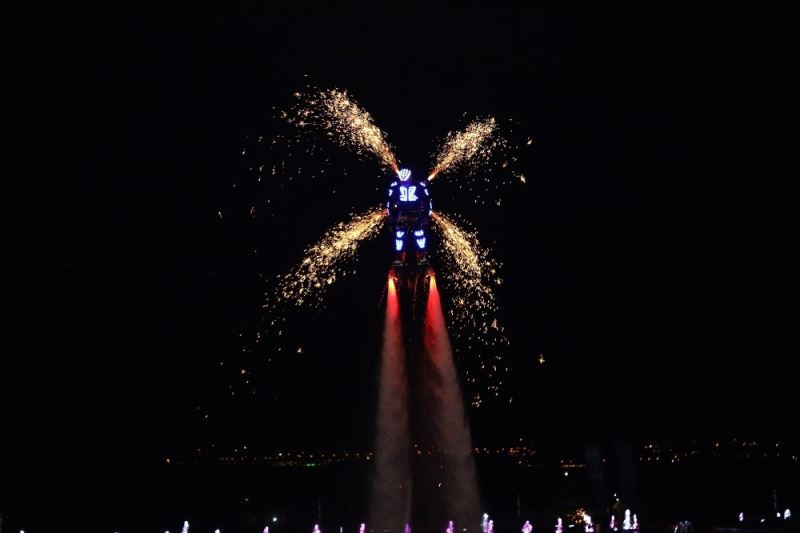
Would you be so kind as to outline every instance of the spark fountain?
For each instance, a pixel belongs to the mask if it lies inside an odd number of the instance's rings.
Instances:
[[[296,112],[289,120],[301,128],[314,127],[322,130],[326,136],[334,142],[361,155],[369,153],[378,158],[380,162],[396,173],[399,169],[395,155],[383,132],[374,122],[372,116],[352,99],[347,92],[337,89],[328,89],[309,94],[295,93],[301,100]]]

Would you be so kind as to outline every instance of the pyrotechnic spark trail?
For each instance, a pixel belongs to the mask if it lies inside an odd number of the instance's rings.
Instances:
[[[462,339],[471,350],[477,351],[480,370],[490,379],[487,385],[488,393],[498,395],[500,381],[499,372],[505,368],[502,362],[501,348],[509,344],[496,317],[498,308],[493,289],[503,283],[499,273],[499,265],[480,244],[476,234],[463,229],[442,213],[434,212],[432,219],[440,235],[443,262],[449,289],[453,295],[453,304],[448,311],[452,331]],[[473,405],[477,407],[482,402],[479,392],[473,396]],[[478,380],[468,379],[472,384]]]
[[[340,223],[327,231],[320,240],[305,250],[303,259],[295,268],[280,277],[276,292],[277,300],[272,306],[276,309],[285,302],[300,306],[308,304],[316,308],[322,307],[325,290],[338,279],[343,278],[351,271],[350,262],[356,258],[358,249],[361,243],[377,235],[381,229],[386,218],[385,209],[373,209],[363,214],[356,215],[348,223]]]
[[[432,180],[442,172],[460,166],[469,166],[489,159],[494,151],[498,146],[505,145],[504,139],[496,135],[497,126],[494,117],[473,121],[461,132],[449,132],[446,136],[443,144],[436,156],[434,167],[427,179]]]
[[[296,93],[297,97],[301,99],[295,113],[288,118],[289,122],[301,128],[314,127],[322,130],[332,142],[353,150],[360,155],[371,153],[397,174],[399,167],[394,153],[386,138],[386,134],[375,124],[371,115],[351,98],[346,91],[335,89],[327,89],[310,94]]]

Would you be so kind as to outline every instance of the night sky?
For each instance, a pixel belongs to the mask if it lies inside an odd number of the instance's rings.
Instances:
[[[254,136],[274,134],[273,106],[284,107],[304,84],[348,89],[385,131],[404,163],[427,166],[435,139],[464,123],[462,115],[513,118],[534,142],[519,161],[529,184],[513,189],[501,213],[489,208],[464,212],[502,263],[505,283],[498,297],[511,342],[509,393],[515,401],[491,403],[472,413],[476,443],[503,443],[519,437],[572,444],[621,434],[685,438],[715,434],[797,432],[795,372],[789,368],[798,352],[796,232],[790,230],[796,209],[786,184],[797,176],[786,164],[798,140],[790,126],[796,107],[790,67],[797,36],[776,22],[789,14],[701,12],[692,7],[602,8],[587,11],[478,6],[411,9],[402,3],[364,8],[305,7],[295,1],[283,5],[172,9],[91,5],[59,12],[18,14],[21,30],[10,64],[24,81],[11,113],[20,119],[21,170],[4,176],[14,186],[6,201],[6,265],[12,264],[11,347],[3,351],[2,404],[3,463],[24,470],[34,465],[93,464],[109,456],[130,464],[151,462],[213,442],[277,448],[370,448],[381,316],[380,291],[390,256],[372,244],[357,275],[332,291],[327,309],[296,326],[308,338],[304,357],[260,370],[256,398],[231,401],[226,392],[236,355],[261,317],[263,279],[286,270],[329,224],[381,201],[379,165],[344,154],[351,194],[340,203],[293,195],[275,220],[265,211],[252,223],[244,216],[250,200],[232,186],[251,179],[240,151]]]

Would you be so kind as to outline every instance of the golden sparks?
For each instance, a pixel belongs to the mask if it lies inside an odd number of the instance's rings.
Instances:
[[[295,93],[302,100],[293,116],[286,116],[289,122],[301,128],[310,126],[320,128],[331,141],[344,147],[353,150],[360,155],[371,154],[396,173],[400,170],[395,155],[383,131],[375,124],[371,115],[354,101],[347,92],[336,89],[326,89],[307,95]]]
[[[499,273],[499,265],[480,244],[476,234],[461,228],[448,217],[438,212],[433,212],[432,220],[440,236],[442,262],[446,275],[447,288],[452,294],[452,305],[447,308],[450,328],[477,357],[477,366],[489,381],[484,381],[489,395],[498,396],[502,380],[500,373],[507,370],[502,360],[502,349],[508,345],[508,340],[496,317],[498,309],[493,288],[503,283]],[[479,407],[482,400],[479,392],[472,397],[472,406]],[[477,378],[468,376],[468,382],[477,383]]]
[[[490,158],[495,142],[504,142],[494,135],[497,125],[494,117],[473,121],[461,132],[449,132],[446,136],[443,144],[436,156],[434,168],[429,175],[428,179],[433,180],[437,175],[446,170],[461,165],[468,165],[477,158],[480,160]]]
[[[276,293],[277,300],[274,304],[275,308],[283,303],[291,303],[297,306],[309,304],[315,307],[321,307],[326,289],[338,279],[343,278],[354,269],[349,264],[356,258],[358,249],[361,243],[377,235],[386,220],[385,210],[376,208],[355,216],[348,222],[343,222],[326,231],[320,240],[306,249],[303,258],[297,266],[280,277]]]

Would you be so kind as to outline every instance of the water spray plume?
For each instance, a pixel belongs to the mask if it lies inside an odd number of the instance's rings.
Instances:
[[[386,218],[385,211],[381,209],[373,209],[365,213],[355,216],[348,222],[339,224],[327,231],[320,240],[305,250],[303,258],[295,268],[280,277],[277,290],[277,300],[272,304],[276,308],[285,303],[292,303],[298,307],[308,303],[314,307],[321,307],[326,289],[338,279],[342,278],[352,271],[351,262],[356,259],[360,244],[378,234]]]
[[[468,164],[475,159],[489,158],[494,147],[492,142],[497,127],[495,119],[491,117],[486,119],[473,121],[462,131],[448,133],[441,148],[435,158],[435,165],[428,178],[432,180],[443,171],[462,165]]]
[[[387,283],[387,295],[384,334],[378,383],[378,401],[374,467],[371,497],[369,523],[378,530],[399,530],[400,526],[409,519],[411,487],[410,442],[408,404],[408,385],[406,365],[406,353],[404,349],[399,298],[394,276],[389,276]]]
[[[432,425],[434,440],[442,450],[442,468],[439,474],[442,483],[445,508],[456,521],[462,524],[478,524],[480,502],[468,420],[464,408],[458,376],[453,357],[453,351],[442,310],[440,295],[435,282],[432,277],[428,294],[423,330],[423,365],[421,369],[421,385],[424,392],[422,406]]]
[[[370,154],[376,157],[385,165],[397,173],[399,168],[395,155],[383,131],[375,124],[371,115],[353,100],[347,92],[336,89],[329,89],[307,94],[296,93],[301,100],[296,113],[288,120],[301,128],[311,126],[322,130],[332,142],[353,150],[359,155]]]

